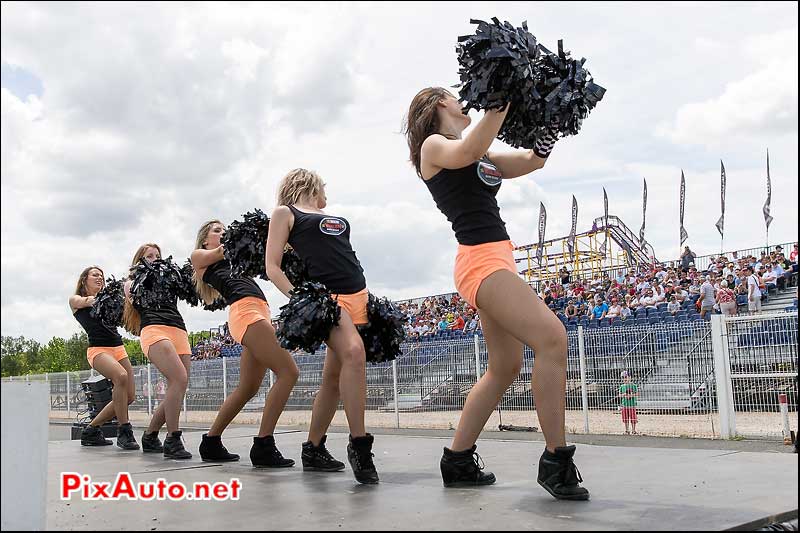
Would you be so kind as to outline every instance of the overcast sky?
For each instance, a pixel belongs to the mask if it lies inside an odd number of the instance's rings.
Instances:
[[[554,50],[559,37],[608,92],[576,136],[558,142],[545,170],[503,184],[498,200],[512,240],[521,245],[536,240],[539,201],[548,209],[547,238],[569,234],[572,193],[579,201],[579,232],[602,214],[602,186],[608,190],[611,210],[637,232],[641,222],[641,178],[647,177],[649,193],[647,237],[661,260],[678,255],[678,192],[681,168],[687,179],[686,225],[690,244],[698,254],[719,252],[719,160],[724,160],[728,177],[725,249],[758,246],[764,242],[765,152],[769,146],[773,190],[771,243],[797,240],[798,7],[796,3],[473,3],[387,4],[44,3],[2,2],[2,333],[45,340],[80,330],[66,303],[84,266],[95,264],[120,277],[140,244],[153,241],[181,261],[191,253],[198,227],[212,217],[228,222],[254,207],[272,211],[278,179],[298,165],[318,171],[327,183],[330,212],[350,219],[352,241],[373,292],[398,299],[451,291],[456,243],[448,224],[411,168],[400,123],[414,94],[424,86],[457,84],[456,39],[474,30],[468,19],[497,17],[519,25],[524,19],[540,42]],[[191,331],[224,323],[226,313],[183,309]],[[275,314],[286,300],[269,283],[262,283]]]

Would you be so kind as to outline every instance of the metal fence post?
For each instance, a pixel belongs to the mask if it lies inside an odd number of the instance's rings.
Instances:
[[[274,374],[272,370],[270,368],[269,373],[270,390],[273,387],[274,383]]]
[[[70,374],[68,371],[66,374],[66,392],[67,414],[68,419],[71,415],[70,392],[70,380],[69,378]]]
[[[586,368],[585,346],[584,333],[584,327],[579,324],[577,332],[578,340],[579,358],[580,370],[581,388],[582,406],[584,421],[584,429],[585,433],[589,434],[588,390],[587,392],[586,376],[587,375]]]
[[[481,376],[480,359],[480,346],[479,339],[478,335],[474,335],[475,361],[476,359],[476,381],[480,380]]]
[[[188,421],[187,402],[186,397],[186,393],[188,392],[188,388],[187,386],[187,390],[184,394],[183,401],[184,422],[187,423]]]
[[[146,367],[147,371],[147,387],[148,409],[148,416],[152,416],[152,387],[150,367],[150,363],[148,363]]]
[[[397,371],[397,361],[396,359],[392,361],[393,379],[394,403],[394,409],[396,417],[396,426],[399,430],[400,426],[399,410],[398,399],[398,394]]]
[[[223,400],[228,397],[227,396],[227,357],[223,357],[222,360],[223,382]]]
[[[712,346],[714,362],[714,370],[716,382],[717,403],[720,420],[720,434],[722,438],[733,438],[736,434],[736,425],[729,357],[727,351],[725,331],[726,326],[723,315],[711,315],[711,326]]]

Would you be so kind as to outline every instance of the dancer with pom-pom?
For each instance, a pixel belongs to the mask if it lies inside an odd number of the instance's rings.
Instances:
[[[122,338],[117,331],[118,322],[103,320],[95,312],[94,306],[101,301],[109,303],[106,308],[121,307],[123,295],[119,283],[112,280],[106,285],[103,270],[96,266],[90,266],[81,273],[74,294],[68,299],[73,315],[87,333],[89,344],[87,351],[87,359],[90,366],[113,383],[112,399],[81,432],[81,445],[86,446],[101,446],[113,444],[104,437],[100,426],[116,416],[119,425],[118,429],[117,446],[124,450],[138,450],[139,446],[134,437],[128,414],[128,406],[135,401],[135,386],[133,369],[125,349]]]
[[[348,458],[358,482],[366,484],[378,483],[379,479],[372,457],[373,436],[366,432],[364,422],[366,399],[366,357],[365,348],[356,326],[367,324],[368,293],[362,268],[350,243],[350,225],[346,219],[324,213],[327,202],[323,181],[314,171],[296,169],[289,172],[279,184],[278,205],[272,213],[266,253],[266,269],[269,278],[282,293],[290,297],[290,303],[282,309],[282,324],[278,332],[282,342],[289,340],[282,331],[302,338],[304,331],[318,343],[319,322],[312,317],[318,316],[330,332],[325,341],[328,347],[323,370],[322,383],[314,402],[308,441],[302,445],[303,470],[322,471],[342,471],[345,465],[334,459],[325,447],[326,433],[336,411],[341,395],[350,431]],[[288,242],[304,263],[312,282],[301,284],[296,290],[281,268],[282,255]],[[332,294],[340,310],[333,306],[328,291]]]
[[[202,436],[200,454],[203,461],[237,461],[240,456],[228,452],[221,440],[222,433],[247,402],[256,395],[268,370],[275,372],[276,379],[267,396],[258,435],[254,437],[250,453],[251,462],[254,467],[277,468],[294,466],[294,461],[283,457],[276,445],[273,433],[280,415],[299,376],[299,371],[291,355],[279,345],[270,318],[270,310],[263,292],[253,279],[243,274],[238,276],[232,274],[230,264],[225,258],[225,247],[222,243],[226,228],[218,219],[204,223],[198,232],[194,251],[191,256],[194,284],[202,302],[209,305],[221,298],[230,307],[228,323],[232,337],[243,346],[240,362],[240,379],[238,387],[225,399],[208,433]]]
[[[566,334],[562,324],[518,275],[510,241],[495,197],[503,180],[525,175],[543,167],[552,148],[556,135],[538,137],[532,150],[527,152],[489,152],[490,146],[500,130],[509,111],[509,103],[488,111],[468,135],[462,135],[471,120],[454,96],[441,87],[421,90],[414,98],[407,115],[405,131],[413,165],[430,192],[437,206],[451,223],[459,244],[454,273],[455,286],[464,299],[479,310],[489,355],[488,370],[469,393],[450,448],[445,448],[440,464],[444,486],[449,487],[489,485],[495,482],[495,475],[484,471],[475,443],[489,417],[507,388],[520,373],[525,343],[536,352],[532,384],[539,419],[546,441],[546,448],[540,460],[538,482],[558,499],[589,499],[588,491],[579,485],[581,478],[573,462],[575,446],[566,446],[564,424],[567,348]]]
[[[180,270],[170,259],[162,260],[160,247],[152,242],[141,246],[135,254],[132,262],[130,279],[125,283],[126,300],[123,321],[125,329],[135,335],[139,335],[142,351],[167,379],[166,397],[156,409],[142,439],[142,451],[148,453],[163,452],[164,458],[189,459],[193,456],[185,448],[182,441],[182,433],[179,429],[179,417],[189,378],[191,363],[191,349],[185,324],[177,306],[178,295],[185,283]],[[163,424],[167,425],[168,434],[163,445],[157,436]]]

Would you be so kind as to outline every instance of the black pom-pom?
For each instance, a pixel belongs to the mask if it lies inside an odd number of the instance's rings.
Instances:
[[[132,276],[132,282],[130,290],[131,298],[135,306],[147,309],[155,309],[174,304],[179,295],[185,292],[185,282],[180,269],[172,260],[171,255],[165,259],[159,259],[151,262],[141,259],[134,269]]]
[[[258,208],[253,211],[245,213],[242,217],[242,221],[235,220],[227,228],[222,239],[225,257],[231,265],[232,276],[253,278],[258,277],[268,280],[265,269],[265,251],[269,225],[269,217]]]
[[[294,287],[288,303],[281,307],[280,322],[277,333],[278,338],[282,347],[289,350],[302,349],[309,353],[314,353],[329,336],[331,331],[339,322],[341,310],[337,303],[324,285],[316,282],[306,281]]]
[[[456,49],[460,66],[459,73],[461,82],[457,87],[466,111],[472,108],[480,110],[500,109],[510,102],[511,107],[497,138],[514,147],[533,148],[536,140],[550,132],[565,136],[578,134],[582,121],[603,97],[606,89],[594,83],[591,75],[584,67],[585,59],[571,59],[569,52],[564,52],[562,40],[558,40],[558,54],[554,54],[540,44],[529,31],[525,22],[517,29],[507,22],[501,23],[494,17],[491,24],[477,19],[469,22],[479,25],[475,34],[460,37]]]
[[[218,297],[220,298],[215,299],[212,303],[203,305],[203,309],[207,311],[215,311],[224,309],[228,305],[222,297]]]
[[[367,362],[376,364],[394,360],[401,354],[400,344],[405,340],[405,331],[403,325],[406,319],[393,302],[385,298],[379,298],[370,293],[367,308],[368,324],[359,327],[359,332],[364,344]]]
[[[184,301],[194,308],[200,304],[200,299],[193,282],[193,276],[194,270],[190,260],[188,258],[180,268],[181,278],[181,283],[177,294],[178,298]]]
[[[113,276],[107,278],[105,286],[95,295],[95,299],[90,312],[90,316],[99,320],[108,327],[113,329],[122,324],[122,320],[125,300],[124,289],[124,282],[121,280],[116,280]]]
[[[306,266],[303,260],[291,249],[286,249],[283,254],[281,264],[281,269],[285,274],[293,286],[299,285],[305,281],[310,281]]]

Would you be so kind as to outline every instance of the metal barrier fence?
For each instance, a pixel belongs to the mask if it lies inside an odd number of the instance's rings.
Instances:
[[[618,326],[568,330],[567,384],[565,402],[568,433],[622,434],[625,430],[620,414],[621,371],[627,371],[638,388],[637,408],[638,432],[651,435],[712,437],[753,436],[779,438],[785,433],[785,417],[779,411],[779,394],[788,396],[788,411],[797,412],[797,336],[798,316],[796,312],[732,317],[713,316],[712,320],[639,325],[627,321]],[[405,343],[402,356],[394,362],[367,366],[367,425],[377,427],[420,428],[455,428],[468,393],[488,368],[488,352],[482,336]],[[225,398],[240,384],[240,358],[220,358],[193,362],[181,422],[209,425]],[[539,427],[531,381],[535,368],[535,354],[526,346],[520,373],[504,394],[499,405],[487,423],[487,429],[500,426]],[[279,423],[306,425],[310,422],[312,405],[323,376],[324,352],[295,355],[301,373]],[[46,381],[50,383],[51,417],[76,419],[84,406],[80,383],[94,373],[91,371],[5,378],[11,380]],[[153,364],[134,368],[136,400],[130,407],[131,419],[142,423],[165,397],[167,382]],[[254,397],[247,403],[238,421],[245,423],[258,422],[275,375],[268,370]],[[333,424],[347,424],[340,406]],[[796,429],[796,415],[791,423]]]

